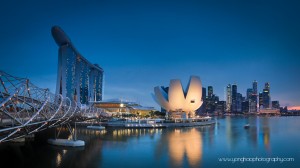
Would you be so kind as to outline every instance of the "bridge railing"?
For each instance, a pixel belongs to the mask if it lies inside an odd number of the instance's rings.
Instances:
[[[69,98],[65,98],[60,95],[56,95],[52,93],[47,89],[42,89],[31,83],[28,79],[15,77],[0,70],[0,143],[25,136],[42,130],[64,124],[71,121],[71,119],[78,115],[84,117],[95,117],[100,116],[103,110],[91,107],[87,107],[83,108],[75,102],[70,100]]]

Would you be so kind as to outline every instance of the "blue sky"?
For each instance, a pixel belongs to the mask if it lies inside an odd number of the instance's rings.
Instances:
[[[182,80],[184,89],[190,75],[200,76],[204,87],[212,85],[215,93],[224,100],[224,89],[228,83],[237,83],[239,92],[245,95],[246,89],[252,86],[252,81],[257,79],[260,92],[265,82],[270,82],[272,100],[279,100],[282,106],[300,106],[300,100],[300,65],[300,13],[298,1],[232,0],[225,1],[217,0],[178,1],[150,0],[141,1],[127,0],[93,1],[57,1],[53,0],[35,1],[18,1],[2,2],[0,9],[0,52],[1,58],[0,69],[15,76],[28,77],[37,85],[55,92],[58,48],[53,39],[50,30],[53,25],[59,25],[68,35],[81,54],[93,63],[97,63],[105,70],[104,99],[119,98],[136,101],[144,105],[159,107],[152,99],[153,87],[159,85],[168,85],[170,79],[177,78]]]

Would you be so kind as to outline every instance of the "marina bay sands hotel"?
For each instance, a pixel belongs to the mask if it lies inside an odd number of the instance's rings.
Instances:
[[[56,94],[60,94],[64,97],[68,97],[69,99],[81,104],[87,105],[91,102],[101,101],[103,92],[103,75],[104,71],[99,65],[91,63],[80,54],[74,46],[71,41],[63,30],[59,26],[54,26],[51,31],[54,39],[56,43],[59,47],[58,56],[58,71],[56,89]]]

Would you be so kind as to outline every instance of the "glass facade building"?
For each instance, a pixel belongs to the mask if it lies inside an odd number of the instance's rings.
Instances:
[[[232,103],[231,112],[237,112],[237,107],[238,105],[237,102],[238,104],[237,100],[238,96],[237,98],[237,86],[238,85],[234,84],[232,86]]]
[[[90,102],[101,101],[103,94],[103,69],[96,64],[92,64],[86,59],[75,49],[70,40],[66,35],[59,27],[56,26],[52,28],[52,34],[55,40],[59,47],[58,60],[58,70],[56,90],[56,94],[60,94],[64,97],[67,97],[72,100],[77,102],[78,104],[82,104],[86,105]]]
[[[213,94],[213,87],[212,86],[208,86],[208,98],[212,98]]]
[[[226,110],[227,112],[231,112],[232,100],[232,91],[231,84],[228,84],[226,88]]]
[[[271,108],[271,102],[270,89],[270,85],[267,81],[267,83],[265,83],[265,88],[263,90],[262,97],[263,101],[262,99],[263,103],[263,108]]]
[[[252,86],[253,91],[252,95],[250,101],[251,99],[250,108],[250,112],[257,112],[258,96],[257,82],[258,81],[254,80],[252,85],[253,87]]]

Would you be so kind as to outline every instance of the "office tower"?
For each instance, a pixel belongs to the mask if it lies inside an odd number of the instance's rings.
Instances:
[[[198,114],[201,114],[206,113],[206,106],[207,102],[206,99],[207,101],[206,96],[206,88],[204,87],[202,87],[202,100],[203,102],[200,108],[196,110],[197,115]]]
[[[212,86],[208,86],[208,95],[206,99],[206,112],[209,113],[213,113],[215,111],[216,107],[216,105],[219,100],[218,100],[219,98],[213,94],[213,88]]]
[[[263,89],[262,98],[263,104],[263,108],[270,108],[271,106],[271,102],[270,89],[270,85],[267,81],[267,83],[265,83],[265,88]]]
[[[237,112],[237,86],[238,85],[234,84],[232,86],[232,104],[231,111],[233,112]]]
[[[249,105],[249,112],[255,113],[256,111],[257,113],[257,101],[256,96],[252,95],[248,101]]]
[[[216,110],[215,111],[219,114],[224,113],[226,109],[226,101],[218,101],[216,105]]]
[[[261,109],[263,106],[263,93],[261,91],[259,94],[259,108]]]
[[[250,108],[249,104],[250,106],[249,101],[250,100],[245,100],[247,101],[243,101],[242,104],[242,111],[243,113],[247,113],[251,110],[248,108]]]
[[[265,89],[269,90],[270,92],[270,84],[271,83],[267,82],[265,84]]]
[[[252,84],[253,94],[252,92],[251,101],[249,102],[250,104],[249,103],[250,108],[250,112],[257,112],[258,96],[257,82],[255,79]]]
[[[226,112],[231,112],[232,100],[232,93],[231,84],[228,84],[226,88]]]
[[[241,93],[237,93],[236,106],[236,112],[242,112],[242,107],[243,97]]]
[[[204,87],[202,87],[202,100],[203,102],[206,101],[206,88]]]
[[[252,84],[253,94],[256,95],[257,95],[258,91],[257,93],[257,81],[255,79]]]
[[[213,94],[213,87],[212,86],[208,86],[208,98],[212,98]]]
[[[252,88],[248,88],[246,94],[246,100],[249,100],[253,94],[253,89]]]

